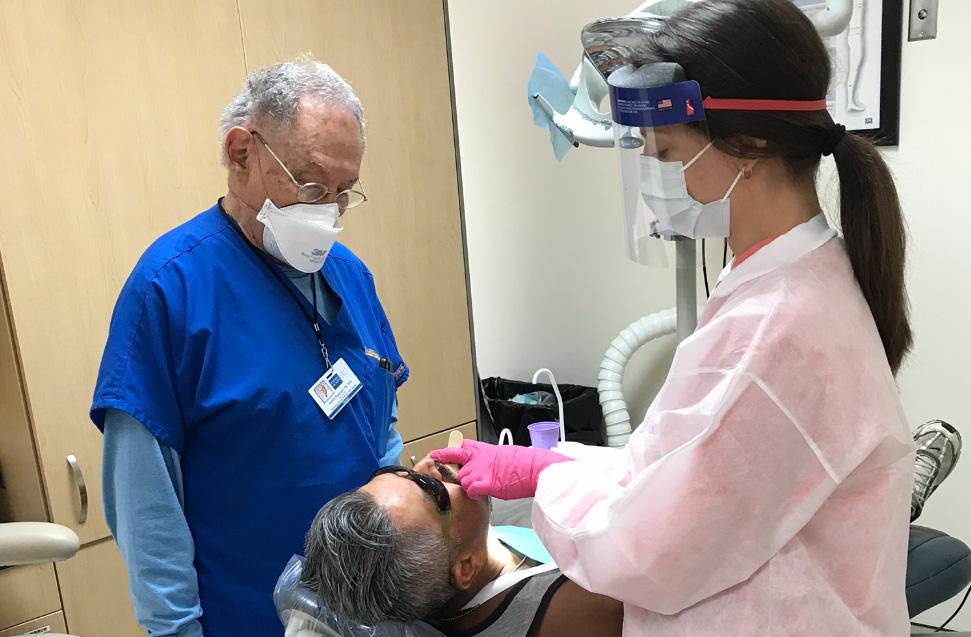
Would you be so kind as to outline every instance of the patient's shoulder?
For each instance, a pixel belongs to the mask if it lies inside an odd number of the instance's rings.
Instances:
[[[623,622],[623,604],[617,600],[587,591],[561,574],[555,586],[551,587],[541,603],[527,637],[560,637],[564,635],[583,635],[589,637],[621,637]]]

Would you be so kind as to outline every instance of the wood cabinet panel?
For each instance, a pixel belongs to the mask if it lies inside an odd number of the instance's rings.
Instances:
[[[451,430],[442,432],[425,437],[405,444],[399,463],[403,466],[408,467],[412,466],[410,461],[413,456],[416,460],[420,460],[433,450],[443,448],[448,446],[448,440]],[[466,439],[477,439],[476,428],[475,423],[468,423],[468,424],[455,428],[461,431]]]
[[[0,68],[6,89],[0,92],[0,119],[5,146],[16,150],[0,173],[0,189],[5,197],[0,217],[0,252],[25,385],[53,521],[72,527],[85,543],[107,536],[100,496],[102,438],[86,417],[115,299],[137,258],[156,237],[211,204],[225,188],[217,131],[220,111],[241,86],[244,70],[236,0],[117,2],[113,0],[67,0],[56,2],[0,1]],[[74,453],[86,478],[90,507],[86,524],[78,524],[79,496],[65,457]]]
[[[127,572],[122,557],[113,539],[87,545],[74,558],[56,564],[66,623],[70,633],[82,637],[145,637],[146,633],[138,626],[130,600]]]
[[[39,617],[60,610],[61,606],[57,582],[52,564],[42,564],[12,567],[0,570],[0,628],[7,628]]]

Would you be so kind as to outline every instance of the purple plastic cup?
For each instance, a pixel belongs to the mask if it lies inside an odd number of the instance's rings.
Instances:
[[[529,433],[532,447],[547,449],[551,449],[559,443],[560,425],[558,422],[537,422],[527,426]]]

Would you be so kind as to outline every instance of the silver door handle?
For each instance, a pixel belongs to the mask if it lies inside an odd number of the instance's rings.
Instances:
[[[88,496],[86,484],[81,468],[75,455],[72,454],[65,457],[68,463],[72,472],[78,491],[80,502],[80,511],[78,517],[78,524],[83,525],[86,521],[88,510]]]

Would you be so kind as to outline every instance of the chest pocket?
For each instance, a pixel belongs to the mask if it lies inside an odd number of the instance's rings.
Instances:
[[[382,456],[387,449],[388,437],[388,432],[392,415],[392,409],[395,396],[395,382],[392,374],[377,364],[369,364],[366,383],[370,389],[370,403],[366,414],[370,422],[374,438],[374,442],[378,457]]]

